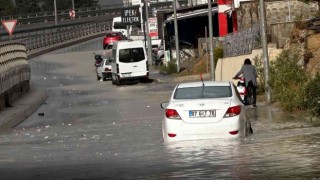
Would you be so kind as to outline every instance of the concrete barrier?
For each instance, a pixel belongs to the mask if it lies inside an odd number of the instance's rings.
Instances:
[[[9,43],[5,44],[1,44],[0,47],[0,111],[6,107],[7,107],[21,96],[29,91],[30,71],[30,67],[27,60],[27,54],[25,45],[20,43]]]

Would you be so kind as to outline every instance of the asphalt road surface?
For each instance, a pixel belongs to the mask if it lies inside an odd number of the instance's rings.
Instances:
[[[96,39],[91,41],[50,53],[30,60],[32,71],[32,85],[47,90],[49,97],[45,103],[31,116],[18,126],[11,132],[0,135],[0,180],[43,180],[56,179],[67,180],[144,179],[320,179],[320,133],[319,124],[308,121],[301,117],[290,115],[266,106],[251,110],[254,135],[246,139],[232,141],[228,140],[188,141],[171,144],[163,144],[161,130],[161,121],[164,112],[160,107],[160,103],[168,100],[175,83],[142,83],[119,86],[112,85],[111,81],[97,81],[95,72],[93,52],[102,53],[101,39]]]

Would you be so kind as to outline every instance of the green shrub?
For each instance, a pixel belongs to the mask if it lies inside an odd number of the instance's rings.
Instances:
[[[306,90],[305,103],[306,106],[308,110],[313,116],[320,117],[320,74],[318,73],[315,77],[308,82],[305,89]]]
[[[265,92],[265,83],[264,72],[262,56],[259,57],[257,56],[253,58],[254,65],[255,65],[258,77],[257,78],[257,88],[258,86],[257,90],[257,93],[260,94]]]
[[[279,103],[282,108],[289,111],[298,110],[305,110],[305,105],[304,101],[305,97],[305,86],[308,79],[308,76],[302,68],[298,64],[299,56],[298,51],[292,50],[286,50],[279,55],[276,60],[270,63],[270,78],[269,83],[271,90],[271,96],[273,100]]]
[[[219,58],[223,58],[223,47],[222,46],[218,46],[214,48],[214,62],[215,66],[213,67],[216,67],[217,63]]]
[[[159,69],[160,73],[169,74],[173,74],[177,73],[177,67],[176,60],[171,60],[173,61],[170,61],[166,64],[168,65],[161,65]]]

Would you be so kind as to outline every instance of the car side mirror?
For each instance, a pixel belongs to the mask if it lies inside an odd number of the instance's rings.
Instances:
[[[166,109],[169,103],[170,102],[162,102],[160,105],[162,109]]]

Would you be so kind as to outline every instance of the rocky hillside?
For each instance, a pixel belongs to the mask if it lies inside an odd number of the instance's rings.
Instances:
[[[300,64],[304,66],[307,72],[314,76],[317,72],[320,72],[320,32],[315,30],[309,30],[305,29],[301,30],[299,29],[295,29],[292,34],[292,37],[290,43],[289,42],[285,48],[285,49],[292,48],[298,48],[300,52],[301,56],[301,59]]]

